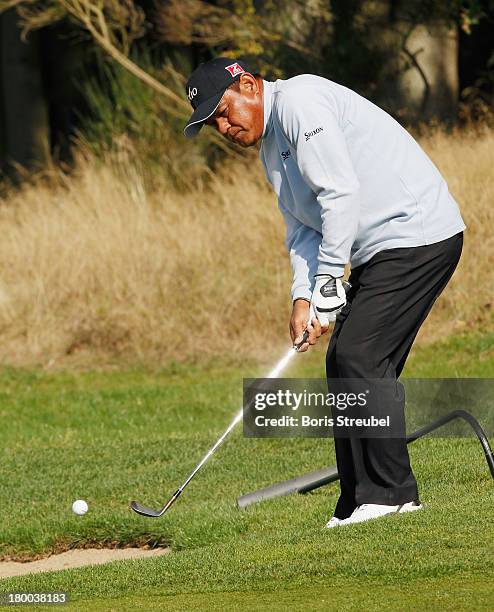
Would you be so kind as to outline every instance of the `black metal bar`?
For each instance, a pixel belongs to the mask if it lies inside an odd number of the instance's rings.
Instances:
[[[295,492],[303,493],[334,481],[338,480],[339,476],[336,466],[333,466],[305,474],[305,475],[284,481],[275,484],[241,496],[237,498],[237,504],[239,509],[262,500],[277,497],[285,496]]]
[[[340,479],[335,465],[291,479],[277,483],[268,487],[240,496],[237,500],[237,505],[241,508],[263,500],[281,496],[285,496],[295,492],[303,494]],[[428,434],[455,419],[460,418],[466,421],[473,429],[482,446],[491,475],[494,479],[494,455],[486,435],[478,420],[465,410],[455,410],[406,436],[407,444],[412,442]]]
[[[464,410],[455,410],[427,425],[407,436],[407,443],[410,443],[438,428],[457,418],[460,418],[466,421],[471,426],[478,438],[483,448],[487,463],[492,477],[494,478],[494,456],[485,432],[476,418],[468,412]]]

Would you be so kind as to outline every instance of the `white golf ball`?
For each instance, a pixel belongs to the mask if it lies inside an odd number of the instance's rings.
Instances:
[[[83,515],[87,513],[88,509],[88,505],[86,501],[82,500],[77,500],[73,502],[72,507],[73,512],[78,515]]]

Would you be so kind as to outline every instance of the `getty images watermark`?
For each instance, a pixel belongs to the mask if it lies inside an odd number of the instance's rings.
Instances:
[[[390,380],[341,379],[327,383],[327,379],[245,379],[244,384],[244,435],[251,437],[359,437],[363,438],[390,437],[404,437],[408,429],[422,426],[454,409],[466,408],[485,421],[485,426],[492,429],[494,421],[494,381],[490,379],[406,379],[398,382]],[[456,425],[441,435],[469,435],[469,429]]]
[[[288,389],[279,389],[275,392],[263,392],[257,391],[254,396],[254,411],[259,412],[275,407],[289,413],[276,417],[265,414],[255,414],[254,421],[257,427],[273,426],[278,427],[294,427],[299,425],[303,427],[319,427],[348,426],[389,427],[390,423],[389,415],[379,419],[372,415],[365,417],[352,417],[347,414],[338,414],[334,417],[327,414],[321,416],[312,414],[315,407],[319,413],[319,408],[333,408],[337,411],[347,411],[352,408],[366,408],[369,391],[357,393],[348,392],[332,393],[311,392],[306,390],[302,392],[295,392]]]

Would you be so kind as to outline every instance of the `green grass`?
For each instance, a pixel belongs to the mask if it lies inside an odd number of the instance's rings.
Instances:
[[[322,529],[336,503],[338,486],[332,484],[306,496],[290,496],[238,511],[233,502],[240,493],[334,463],[333,444],[328,440],[249,440],[236,431],[164,519],[154,520],[136,516],[127,507],[133,497],[150,505],[161,505],[226,426],[241,401],[242,377],[263,373],[265,368],[252,363],[227,367],[175,366],[161,372],[133,371],[50,373],[5,369],[0,374],[1,452],[0,555],[34,555],[65,546],[83,546],[93,542],[155,542],[172,544],[170,556],[1,580],[0,591],[70,591],[71,609],[112,610],[141,609],[152,610],[367,609],[404,610],[429,607],[460,610],[491,609],[494,604],[492,518],[494,488],[479,445],[474,439],[431,438],[417,441],[409,448],[426,510],[409,516],[387,517],[375,523],[328,531]],[[494,376],[493,336],[459,336],[444,343],[414,351],[407,366],[407,376]],[[316,377],[324,374],[322,349],[296,358],[287,375]],[[73,500],[80,497],[90,502],[89,514],[76,518],[69,509]]]

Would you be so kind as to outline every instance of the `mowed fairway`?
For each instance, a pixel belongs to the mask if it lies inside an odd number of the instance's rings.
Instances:
[[[242,377],[264,374],[264,367],[252,363],[219,367],[177,366],[158,373],[143,370],[69,373],[1,371],[1,454],[0,555],[5,556],[33,556],[53,549],[97,543],[156,543],[172,545],[172,553],[164,557],[2,580],[0,591],[69,591],[72,601],[66,608],[79,610],[279,610],[394,610],[425,609],[486,610],[494,608],[494,538],[492,529],[494,488],[480,445],[475,439],[428,438],[417,441],[409,448],[426,510],[409,515],[388,517],[373,523],[332,530],[322,529],[336,503],[338,484],[328,485],[309,495],[281,498],[239,511],[234,505],[237,495],[335,462],[331,440],[252,440],[237,430],[162,519],[147,519],[130,512],[129,503],[134,498],[153,507],[163,503],[222,432],[241,403]],[[493,335],[466,335],[412,353],[407,369],[407,376],[494,376]],[[295,357],[290,376],[323,376],[323,352]],[[70,510],[73,499],[87,499],[90,509],[85,517],[76,517]]]

